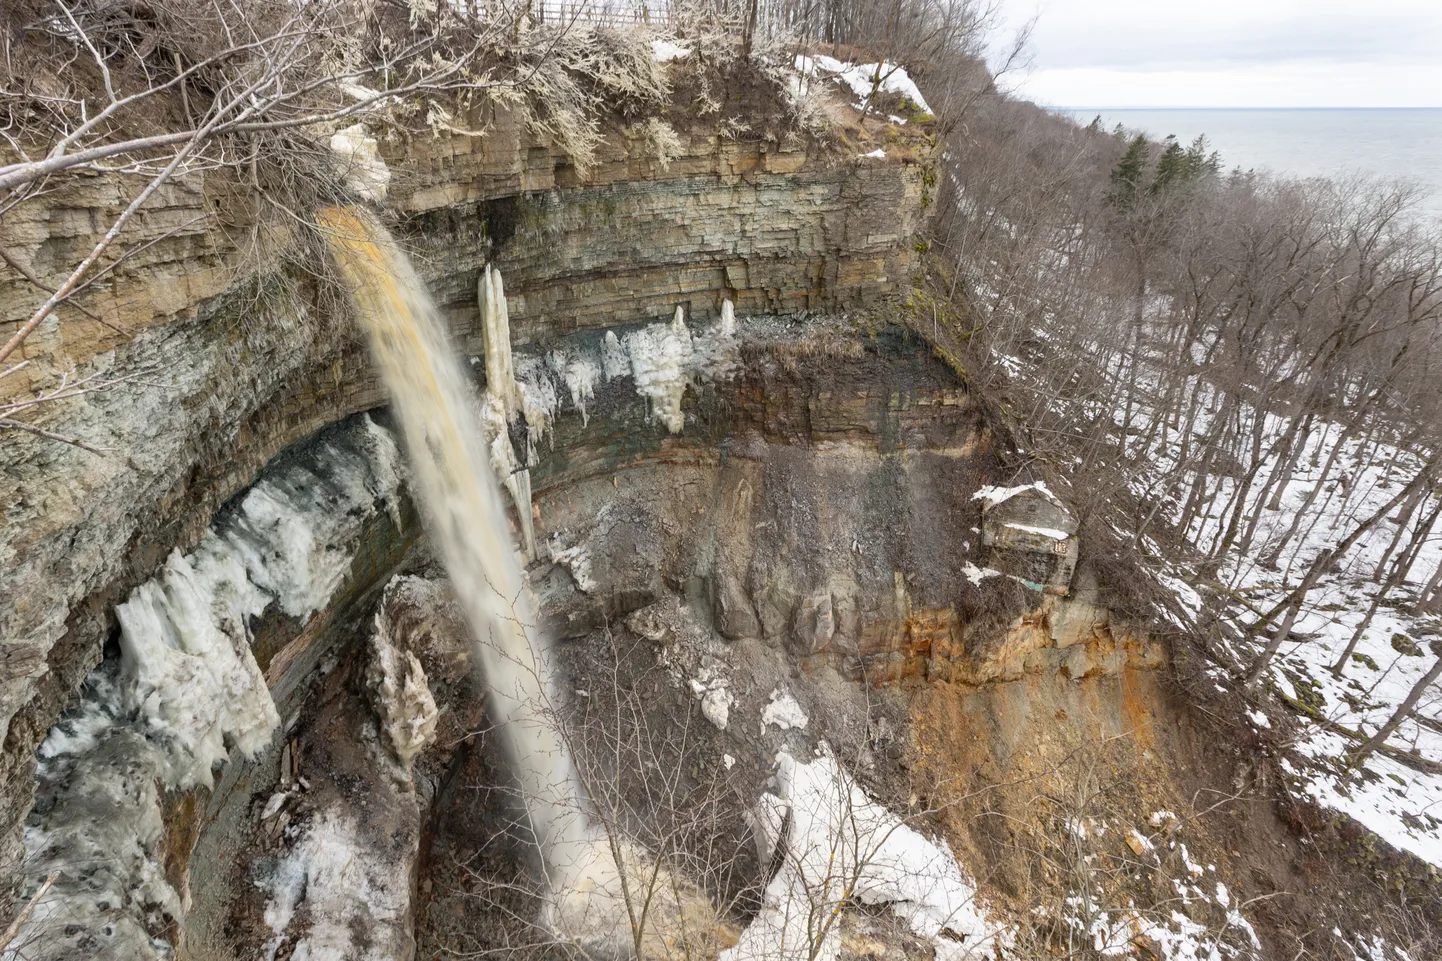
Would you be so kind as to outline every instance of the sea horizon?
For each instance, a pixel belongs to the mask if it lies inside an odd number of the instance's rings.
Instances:
[[[1047,106],[1043,109],[1068,111],[1081,110],[1136,110],[1159,111],[1424,111],[1442,111],[1442,105],[1434,106],[1319,106],[1229,106],[1223,105],[1187,106],[1105,105],[1078,105],[1074,106]]]
[[[1263,170],[1294,177],[1334,177],[1362,173],[1389,180],[1406,180],[1421,187],[1414,210],[1422,218],[1442,217],[1442,106],[1343,107],[1160,107],[1076,106],[1044,108],[1087,125],[1097,114],[1108,131],[1117,124],[1159,140],[1172,134],[1185,144],[1204,134],[1211,149],[1219,151],[1224,169]]]

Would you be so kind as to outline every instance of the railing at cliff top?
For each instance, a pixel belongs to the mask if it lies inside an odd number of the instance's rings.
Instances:
[[[466,15],[481,19],[499,19],[554,25],[578,24],[612,27],[642,26],[669,29],[688,21],[706,20],[712,28],[740,34],[744,32],[750,0],[712,0],[708,3],[665,0],[526,0],[489,4],[476,0],[451,0],[452,7]],[[761,0],[757,8],[756,30],[757,36],[772,36],[787,28],[801,24],[812,15],[813,6],[783,0]]]

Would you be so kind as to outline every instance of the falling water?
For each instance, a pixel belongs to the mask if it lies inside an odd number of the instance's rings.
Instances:
[[[352,292],[404,438],[413,476],[413,487],[474,634],[478,659],[491,693],[491,707],[507,745],[553,893],[561,896],[553,906],[552,923],[573,933],[578,926],[593,928],[609,910],[591,903],[613,886],[614,872],[604,845],[593,841],[582,806],[583,794],[566,744],[555,720],[551,661],[510,535],[488,445],[467,379],[444,331],[443,323],[415,271],[381,225],[363,212],[329,207],[317,214]],[[577,892],[591,892],[584,905],[577,903]],[[515,391],[510,385],[492,385],[493,389]],[[499,346],[488,342],[488,355]]]

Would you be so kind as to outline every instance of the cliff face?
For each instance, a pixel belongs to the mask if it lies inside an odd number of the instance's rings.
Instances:
[[[645,823],[691,822],[686,844],[727,850],[725,859],[694,861],[722,904],[754,896],[766,873],[738,816],[765,790],[778,751],[805,757],[812,743],[828,743],[893,803],[914,790],[947,791],[1040,776],[1027,744],[1099,730],[1116,737],[1162,713],[1154,678],[1165,659],[1161,647],[1080,598],[1041,603],[976,572],[985,561],[975,489],[996,479],[995,441],[985,408],[919,338],[892,326],[868,332],[843,323],[741,322],[735,374],[685,396],[683,431],[667,431],[627,376],[599,384],[585,411],[563,403],[532,467],[536,529],[544,556],[529,569],[549,635],[561,641],[562,710],[577,721],[577,755],[607,816],[635,823],[636,840],[662,851]],[[529,944],[534,900],[511,888],[527,857],[510,843],[507,760],[490,739],[465,634],[443,573],[418,549],[396,562],[394,533],[381,523],[329,610],[306,625],[278,624],[261,639],[272,689],[284,692],[285,738],[251,762],[232,764],[214,794],[169,812],[177,868],[169,875],[191,902],[179,936],[184,958],[237,959],[295,947],[340,916],[361,939],[425,957],[449,945]],[[370,707],[375,594],[384,587],[380,605],[394,645],[415,654],[441,708],[435,740],[398,779]],[[321,839],[347,845],[364,869],[351,880],[373,909],[360,911],[355,893],[317,887],[300,918],[279,934],[263,922],[280,898],[275,863],[317,864]],[[683,936],[710,956],[738,935],[706,902]],[[517,361],[593,348],[597,338],[579,333],[518,354]],[[986,847],[968,866],[989,874],[997,852]],[[666,798],[656,810],[656,770],[667,772]],[[959,819],[953,837],[970,842],[974,826]],[[680,957],[674,944],[653,957]],[[1070,709],[1080,723],[1056,723]]]
[[[31,368],[3,382],[6,391],[32,390],[43,374],[72,369],[104,387],[49,407],[41,422],[110,451],[102,455],[9,433],[3,443],[0,614],[0,716],[7,732],[3,762],[6,784],[26,784],[34,748],[91,666],[113,624],[112,607],[173,549],[192,547],[214,511],[282,448],[349,414],[384,402],[352,326],[306,275],[314,254],[285,228],[261,227],[241,187],[218,175],[176,183],[147,212],[142,225],[146,246],[80,303],[124,334],[71,309],[46,322],[23,347]],[[475,281],[488,256],[503,269],[512,298],[512,329],[523,344],[578,329],[637,322],[669,315],[679,302],[704,319],[729,295],[743,312],[847,308],[876,302],[912,270],[911,236],[921,225],[922,170],[914,164],[856,161],[810,148],[693,137],[665,169],[644,155],[627,129],[612,130],[595,169],[582,181],[557,151],[527,135],[514,117],[500,115],[485,138],[447,136],[388,146],[395,179],[391,211],[464,350],[481,352]],[[7,251],[42,280],[54,276],[118,207],[117,186],[100,178],[6,228]],[[6,322],[22,318],[42,294],[11,271],[0,280],[0,309]],[[30,804],[25,790],[7,793],[0,818],[10,837]],[[195,225],[204,204],[224,207],[226,229],[203,232]]]
[[[990,568],[978,490],[1008,483],[988,407],[908,324],[895,299],[914,271],[928,175],[922,164],[694,134],[663,168],[634,129],[616,126],[584,179],[558,152],[500,114],[483,137],[447,136],[382,144],[394,178],[386,212],[476,372],[484,346],[475,290],[487,263],[504,275],[518,368],[555,398],[537,448],[530,474],[539,557],[528,572],[561,663],[562,699],[599,805],[652,850],[686,854],[684,910],[702,929],[667,933],[653,957],[706,953],[733,942],[768,878],[765,825],[745,815],[774,784],[778,758],[836,757],[878,801],[951,844],[995,913],[1029,926],[1039,904],[1060,932],[1094,923],[1073,909],[1092,895],[1169,908],[1183,878],[1212,939],[1237,957],[1244,939],[1219,896],[1200,896],[1191,853],[1248,897],[1248,845],[1279,846],[1267,809],[1219,835],[1145,819],[1192,805],[1188,792],[1211,785],[1206,749],[1167,689],[1164,645],[1114,617],[1083,575],[1069,597],[1042,597]],[[213,527],[232,522],[256,478],[329,471],[319,450],[372,415],[384,431],[386,398],[345,307],[315,279],[325,255],[312,239],[248,208],[244,187],[215,177],[175,184],[142,226],[152,242],[82,303],[126,334],[69,311],[25,344],[36,374],[74,368],[106,385],[48,409],[45,424],[111,450],[103,456],[25,436],[4,436],[0,482],[0,717],[8,721],[0,765],[0,831],[11,866],[22,856],[21,825],[56,820],[83,760],[44,766],[36,805],[36,749],[99,662],[101,683],[117,671],[115,606]],[[495,747],[468,640],[410,502],[393,491],[357,501],[338,584],[313,612],[268,609],[251,621],[253,650],[285,731],[249,760],[231,759],[216,780],[155,794],[155,778],[135,782],[155,803],[140,859],[173,898],[129,905],[132,933],[166,940],[187,960],[283,956],[322,931],[380,946],[395,959],[524,938],[538,909],[507,793],[507,760]],[[741,320],[722,375],[687,385],[669,422],[631,373],[594,378],[584,402],[568,393],[567,359],[604,359],[605,331],[629,339],[681,307],[698,336],[731,300]],[[100,179],[7,231],[7,251],[49,279],[119,201]],[[910,934],[848,909],[839,921],[847,954],[900,960],[931,954]],[[38,295],[11,273],[0,278],[3,319],[22,317]],[[1180,926],[1124,934],[1166,944],[1203,929]],[[196,212],[220,202],[225,229],[196,232]],[[1278,885],[1294,880],[1281,857],[1266,867]],[[1126,863],[1103,883],[1088,864]]]

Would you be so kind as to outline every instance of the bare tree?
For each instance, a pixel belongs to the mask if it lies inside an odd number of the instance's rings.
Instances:
[[[1431,649],[1436,658],[1433,664],[1413,686],[1407,695],[1388,719],[1369,739],[1362,744],[1349,756],[1348,763],[1351,767],[1360,766],[1370,754],[1386,744],[1387,740],[1414,710],[1427,690],[1442,676],[1442,642],[1432,642]]]

